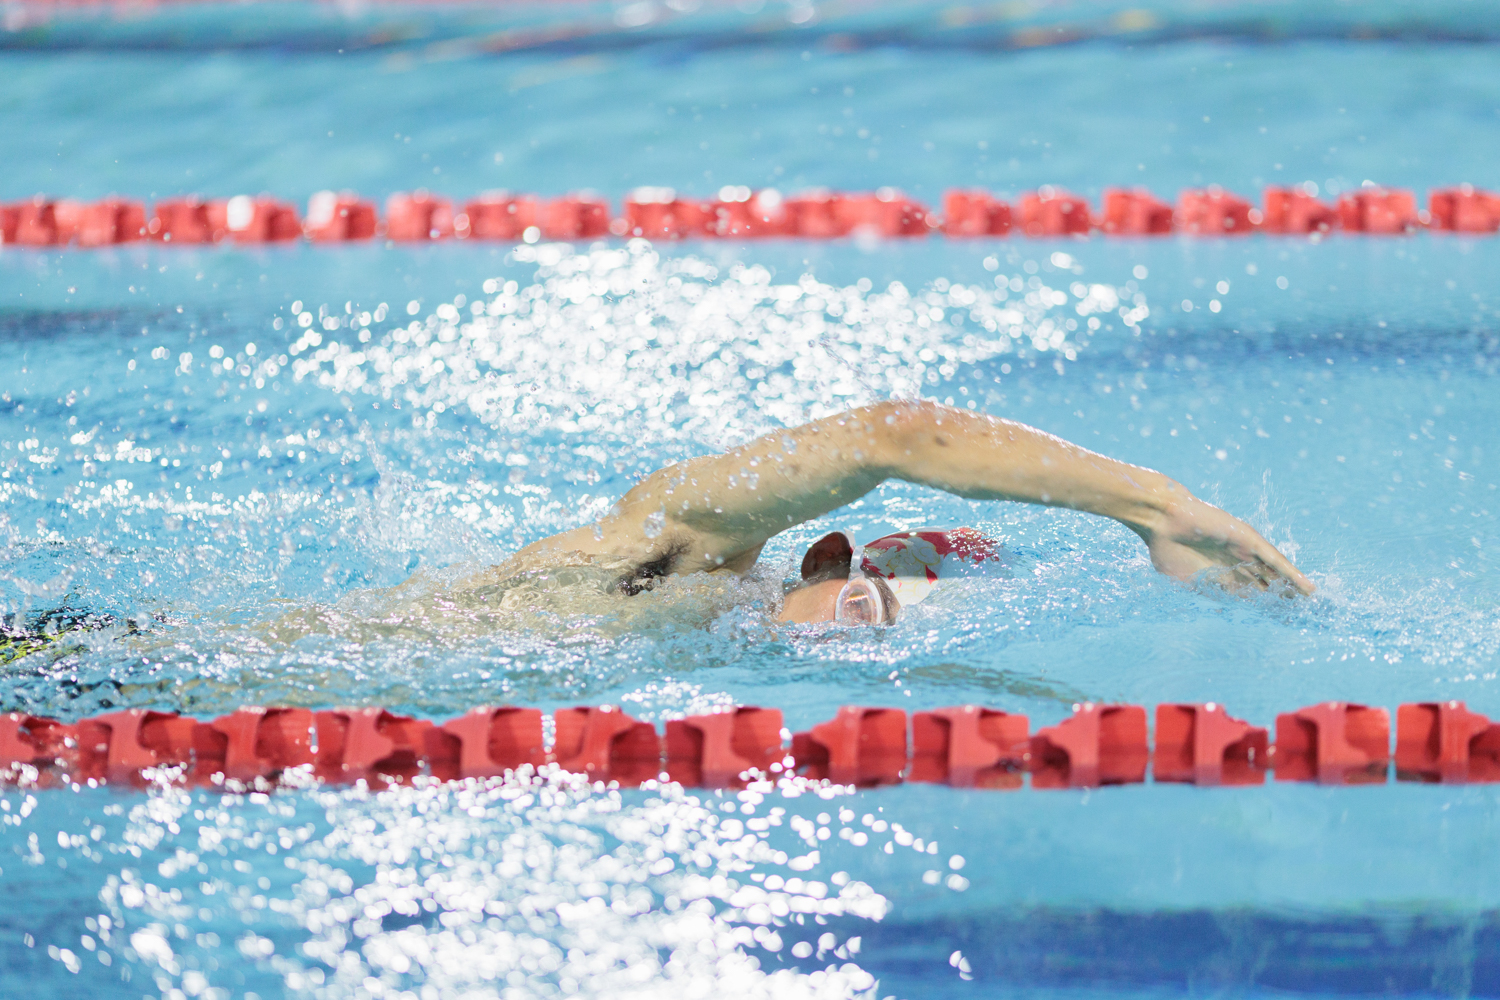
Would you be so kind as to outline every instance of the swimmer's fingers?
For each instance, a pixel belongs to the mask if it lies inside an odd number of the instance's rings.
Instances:
[[[1250,588],[1262,591],[1269,589],[1270,583],[1269,575],[1254,561],[1246,561],[1237,564],[1226,571],[1220,581],[1222,586],[1231,591],[1238,591]]]
[[[1219,567],[1209,578],[1220,587],[1232,593],[1240,593],[1248,590],[1267,591],[1279,577],[1262,564],[1252,558],[1232,565]]]
[[[1257,543],[1250,554],[1253,565],[1252,573],[1261,581],[1261,586],[1265,588],[1278,581],[1285,581],[1299,593],[1310,596],[1315,590],[1315,585],[1278,550],[1263,538],[1257,535]]]
[[[1288,589],[1294,588],[1295,584],[1287,577],[1260,559],[1252,557],[1228,567],[1222,567],[1214,577],[1215,581],[1223,588],[1232,592],[1240,592],[1250,588],[1259,591],[1268,591],[1279,584],[1288,585]]]

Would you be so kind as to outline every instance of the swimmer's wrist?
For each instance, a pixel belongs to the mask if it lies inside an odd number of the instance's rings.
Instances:
[[[1154,474],[1151,482],[1143,483],[1128,497],[1123,498],[1123,509],[1113,517],[1148,542],[1159,535],[1182,505],[1198,501],[1196,497],[1180,483],[1160,474]]]

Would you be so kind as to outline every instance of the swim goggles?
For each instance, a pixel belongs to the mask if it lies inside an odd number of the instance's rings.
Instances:
[[[998,569],[1002,564],[997,544],[973,528],[893,533],[864,545],[860,568],[865,577],[879,577],[901,609],[922,602],[933,589],[940,575],[957,575],[991,562]]]
[[[887,606],[878,586],[869,578],[862,575],[851,579],[843,586],[836,598],[835,621],[853,624],[884,624],[887,620]]]

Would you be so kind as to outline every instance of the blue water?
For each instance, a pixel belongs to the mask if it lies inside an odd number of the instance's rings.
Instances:
[[[977,701],[1055,723],[1077,700],[1216,700],[1255,723],[1324,697],[1383,704],[1453,697],[1500,717],[1497,539],[1500,344],[1493,291],[1500,241],[1419,237],[1407,240],[1074,241],[386,247],[0,252],[0,605],[22,618],[60,609],[114,620],[0,668],[0,707],[73,718],[124,705],[212,715],[246,704],[378,704],[436,719],[502,700],[544,708],[609,701],[654,722],[728,703],[777,705],[801,729],[849,702],[921,708]],[[1485,787],[1128,788],[1011,794],[916,786],[848,794],[600,792],[555,777],[550,784],[229,794],[88,790],[0,794],[0,883],[22,903],[0,916],[0,994],[56,997],[683,996],[1056,997],[1383,993],[1500,994],[1496,793]],[[950,184],[1177,187],[1210,180],[1247,192],[1282,177],[1333,192],[1368,178],[1418,187],[1491,178],[1500,116],[1492,45],[1426,32],[1405,43],[1356,41],[1270,4],[1161,15],[1164,24],[1240,23],[1273,13],[1291,36],[1112,38],[1027,52],[924,43],[800,46],[790,28],[723,46],[717,21],[673,39],[487,54],[415,43],[344,54],[289,43],[307,8],[277,5],[252,19],[275,43],[235,50],[169,20],[59,21],[90,44],[6,47],[0,118],[10,136],[0,195],[357,190],[599,189],[614,199],[639,182],[712,193],[722,183],[899,187],[934,202]],[[1157,467],[1257,526],[1319,583],[1312,601],[1226,599],[1158,578],[1130,533],[1082,515],[962,501],[897,484],[774,541],[748,582],[691,577],[600,612],[542,595],[542,610],[449,614],[431,597],[452,574],[589,519],[651,468],[863,401],[916,394],[1026,421],[1121,458]],[[862,537],[929,524],[977,524],[1005,541],[1011,574],[941,592],[878,636],[777,627],[768,611],[808,540],[836,526]],[[1398,5],[1368,8],[1372,20],[1407,25],[1417,15]]]

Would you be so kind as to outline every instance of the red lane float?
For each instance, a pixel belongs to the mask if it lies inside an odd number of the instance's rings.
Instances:
[[[1261,208],[1217,186],[1181,191],[1173,207],[1144,188],[1105,188],[1098,213],[1083,198],[1049,186],[1021,195],[1013,206],[988,191],[968,189],[946,191],[941,216],[892,187],[862,194],[816,189],[785,196],[775,190],[726,185],[715,198],[690,198],[668,188],[638,187],[625,198],[621,215],[613,218],[606,200],[585,191],[547,200],[531,194],[487,192],[460,206],[424,190],[390,195],[383,220],[374,204],[350,192],[320,191],[309,200],[306,221],[299,220],[295,207],[267,195],[212,199],[189,196],[162,198],[148,212],[143,203],[112,197],[93,203],[39,197],[0,206],[0,243],[39,247],[113,245],[148,238],[165,243],[275,243],[304,238],[319,243],[367,240],[381,236],[400,243],[449,239],[491,241],[581,240],[612,236],[658,240],[786,238],[814,239],[923,237],[936,228],[950,238],[1004,237],[1014,228],[1033,238],[1086,237],[1097,231],[1107,236],[1132,237],[1178,234],[1201,237],[1262,233],[1317,237],[1336,230],[1377,235],[1409,234],[1420,228],[1471,234],[1500,233],[1500,196],[1465,184],[1429,192],[1429,211],[1420,211],[1413,191],[1368,186],[1341,195],[1333,206],[1314,197],[1310,186],[1266,187]]]
[[[951,190],[945,193],[942,223],[940,227],[944,235],[953,238],[1009,235],[1012,224],[1012,211],[1010,206],[989,193],[981,190]]]
[[[1317,781],[1323,784],[1352,784],[1384,781],[1390,756],[1389,713],[1384,709],[1339,702],[1327,702],[1276,716],[1276,771],[1277,781]]]
[[[1041,729],[1031,738],[1029,765],[1033,788],[1092,787],[1109,784],[1130,784],[1144,781],[1149,757],[1145,709],[1139,706],[1082,704],[1074,706],[1074,715],[1055,726]]]
[[[193,196],[189,197],[163,199],[155,203],[147,228],[149,238],[164,242],[199,244],[217,242],[223,238],[227,222],[214,208],[213,204]]]
[[[421,775],[442,780],[484,779],[546,766],[627,788],[662,779],[696,787],[739,789],[756,780],[790,777],[867,788],[910,781],[989,789],[1018,789],[1030,773],[1032,788],[1085,788],[1142,783],[1150,769],[1155,781],[1227,786],[1261,784],[1271,769],[1278,780],[1343,785],[1384,782],[1392,761],[1389,712],[1383,708],[1328,701],[1276,717],[1274,747],[1266,730],[1230,716],[1217,704],[1163,704],[1156,707],[1154,748],[1148,739],[1146,710],[1142,706],[1081,704],[1059,724],[1030,733],[1027,716],[968,704],[907,714],[900,708],[845,706],[830,720],[788,737],[780,710],[747,706],[666,722],[665,734],[611,706],[583,706],[555,711],[552,745],[546,745],[543,713],[533,708],[483,707],[440,724],[371,707],[314,711],[301,708],[245,708],[206,722],[163,711],[129,709],[69,723],[24,713],[0,714],[0,782],[43,788],[90,782],[141,788],[151,779],[214,787],[227,781],[258,788],[282,781],[363,782],[376,789],[410,783]],[[1500,782],[1500,726],[1456,701],[1404,704],[1398,709],[1395,769],[1398,780],[1447,783]]]
[[[907,716],[902,709],[845,706],[840,709],[835,719],[793,735],[791,752],[798,773],[806,777],[865,787],[899,783],[902,779],[907,759]]]
[[[1029,757],[1029,721],[1026,716],[969,705],[915,713],[912,718],[913,746],[908,780],[950,784],[963,787],[1019,788],[1023,782],[1019,770]]]
[[[78,246],[88,248],[115,245],[143,240],[147,235],[147,216],[144,203],[132,200],[110,197],[94,203],[65,203],[76,207],[77,220],[75,226]]]
[[[177,198],[158,201],[145,228],[146,235],[153,239],[168,242],[197,244],[218,243],[230,237],[237,242],[254,244],[294,240],[303,236],[303,226],[293,206],[267,195],[255,196],[242,195],[227,199],[202,200],[195,197]]]
[[[1320,201],[1305,189],[1269,186],[1263,193],[1262,230],[1269,233],[1297,235],[1325,234],[1339,225],[1339,214],[1334,207]]]
[[[196,768],[208,768],[208,773],[222,772],[226,779],[248,782],[258,779],[274,779],[284,770],[310,764],[314,761],[311,736],[314,720],[312,711],[299,708],[267,708],[252,707],[242,709],[195,728],[193,740]]]
[[[754,771],[765,773],[783,769],[787,761],[782,741],[783,722],[781,710],[743,707],[727,711],[666,722],[665,749],[666,771],[670,779],[685,785],[718,788],[744,787],[744,774]]]
[[[832,239],[863,235],[881,238],[896,238],[926,236],[931,228],[928,209],[892,188],[882,188],[872,193],[842,193],[819,189],[794,195],[784,200],[785,218],[784,235],[813,239]]]
[[[1136,236],[1163,235],[1173,233],[1175,226],[1174,209],[1143,188],[1128,190],[1117,188],[1106,188],[1103,194],[1102,211],[1094,223],[1096,228],[1109,235]]]
[[[539,226],[542,237],[551,240],[597,239],[611,234],[611,221],[608,203],[604,199],[589,193],[579,193],[543,202]]]
[[[786,203],[779,192],[772,190],[753,191],[744,186],[727,186],[720,191],[718,200],[709,206],[710,212],[704,235],[719,238],[755,238],[793,235],[791,219]]]
[[[1087,236],[1092,228],[1091,213],[1087,200],[1058,188],[1043,186],[1035,192],[1023,194],[1018,203],[1019,228],[1028,237]]]
[[[24,246],[49,246],[67,242],[72,235],[65,230],[60,232],[56,217],[56,202],[39,197],[15,207],[14,242]]]
[[[508,241],[565,240],[602,237],[609,234],[610,221],[607,203],[591,195],[575,195],[544,201],[534,196],[498,191],[487,193],[467,202],[454,220],[454,235],[461,239]]]
[[[1181,229],[1191,235],[1209,237],[1246,234],[1254,230],[1261,221],[1261,213],[1247,201],[1216,186],[1211,186],[1205,189],[1190,189],[1179,193],[1176,214]]]
[[[421,772],[428,755],[427,734],[434,727],[431,722],[393,714],[381,708],[318,711],[313,716],[317,747],[313,760],[314,774],[322,780],[336,783],[365,780],[375,787],[394,782],[408,781]]]
[[[448,199],[420,189],[414,193],[395,193],[388,198],[386,208],[386,237],[397,242],[423,242],[448,238],[454,235],[454,215],[452,202]]]
[[[194,719],[179,716],[174,712],[132,709],[110,713],[80,722],[77,727],[78,771],[80,775],[114,784],[128,784],[140,781],[142,771],[148,768],[189,763],[192,757],[194,728],[199,724]]]
[[[367,240],[375,237],[379,229],[378,211],[374,203],[363,199],[351,192],[319,191],[310,198],[305,229],[307,237],[314,242],[341,242]]]
[[[255,197],[240,195],[223,202],[225,228],[231,237],[240,243],[263,243],[288,241],[300,238],[305,231],[294,206],[266,195]]]
[[[707,203],[698,200],[681,198],[670,188],[644,187],[633,190],[624,200],[624,230],[621,235],[657,240],[674,240],[704,235],[709,214]]]
[[[1346,231],[1385,235],[1399,235],[1413,232],[1423,224],[1422,214],[1418,211],[1415,196],[1409,191],[1371,186],[1340,195],[1337,206],[1341,228]]]
[[[1483,715],[1468,711],[1461,701],[1404,704],[1398,708],[1395,763],[1399,779],[1446,783],[1491,782],[1500,780],[1500,728]]]
[[[1432,229],[1457,232],[1490,234],[1500,230],[1500,195],[1477,189],[1473,185],[1465,184],[1458,187],[1432,191],[1429,195],[1429,223]]]
[[[516,241],[524,239],[527,230],[535,228],[539,234],[540,207],[538,199],[529,195],[514,195],[503,191],[489,192],[467,202],[454,220],[455,235],[463,239]]]
[[[1269,760],[1267,730],[1230,717],[1218,704],[1159,704],[1156,713],[1156,738],[1153,759],[1153,776],[1157,782],[1187,782],[1205,785],[1263,784]]]
[[[92,204],[66,199],[53,201],[40,196],[29,201],[0,207],[0,242],[31,246],[65,246],[76,241],[79,246],[91,248],[141,240],[146,234],[145,207],[142,203],[111,197]]]
[[[838,195],[825,189],[820,189],[793,195],[786,199],[785,205],[787,216],[787,234],[810,239],[833,239],[849,235],[843,228],[836,209]]]
[[[91,204],[68,199],[53,201],[38,197],[30,201],[0,208],[0,237],[3,241],[29,246],[64,246],[75,241],[82,247],[96,247],[143,239],[145,222],[143,204],[112,198]]]
[[[23,713],[0,714],[0,767],[7,767],[13,770],[23,767],[35,769],[46,785],[54,782],[45,781],[59,769],[75,769],[77,759],[77,726]]]
[[[623,785],[634,785],[657,778],[660,773],[661,742],[652,724],[638,721],[610,706],[565,709],[555,712],[555,762],[565,771],[587,775],[595,780],[616,781]]]
[[[834,213],[843,235],[857,235],[865,234],[882,238],[922,237],[928,235],[933,226],[929,221],[927,208],[893,188],[880,188],[877,192],[839,195],[834,202]]]
[[[482,707],[444,724],[428,735],[429,763],[435,776],[448,780],[495,777],[526,765],[538,767],[546,762],[542,713],[535,709],[507,707]]]
[[[824,190],[795,195],[790,199],[791,235],[816,238],[841,238],[850,236],[853,232],[855,216],[846,203],[850,198],[859,196]]]

